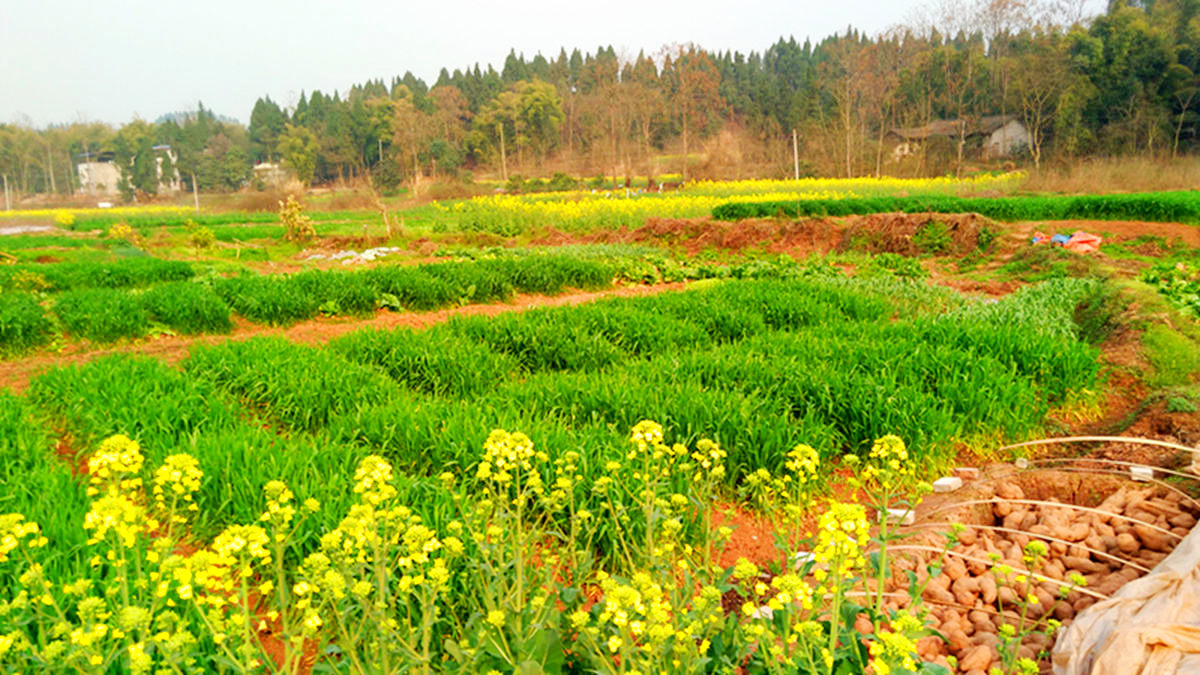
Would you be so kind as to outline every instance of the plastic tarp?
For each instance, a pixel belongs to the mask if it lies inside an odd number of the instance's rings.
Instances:
[[[1056,675],[1156,675],[1170,673],[1200,674],[1200,527],[1196,527],[1149,574],[1126,584],[1109,599],[1096,603],[1079,614],[1059,636],[1052,653],[1053,671]]]
[[[1063,245],[1065,249],[1080,253],[1090,253],[1098,251],[1102,242],[1102,237],[1078,229]]]
[[[1032,236],[1031,243],[1035,245],[1042,244],[1051,244],[1060,246],[1077,253],[1092,253],[1098,251],[1102,242],[1102,237],[1078,229],[1072,235],[1058,234],[1049,236],[1038,230]]]

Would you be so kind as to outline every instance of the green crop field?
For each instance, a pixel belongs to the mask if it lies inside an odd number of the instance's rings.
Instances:
[[[1001,221],[1038,220],[1132,220],[1200,224],[1200,195],[1189,191],[1118,195],[1044,196],[1018,196],[987,198],[971,198],[948,196],[888,196],[861,198],[783,200],[727,203],[716,206],[712,211],[713,217],[724,220],[773,217],[781,214],[787,216],[836,216],[896,212],[977,213]]]
[[[1008,225],[992,223],[967,237],[925,219],[886,237],[857,229],[823,250],[779,222],[725,223],[702,219],[852,213],[975,210],[1000,221],[1075,217],[1191,221],[1187,194],[969,199],[971,185],[947,179],[904,183],[914,196],[888,196],[901,182],[859,181],[701,183],[675,195],[534,194],[420,206],[392,233],[378,212],[315,211],[307,233],[269,213],[186,216],[179,209],[75,217],[73,235],[18,237],[0,270],[0,375],[14,390],[0,393],[0,580],[0,664],[12,671],[160,672],[769,673],[950,672],[927,647],[942,640],[931,622],[938,563],[911,579],[899,574],[913,531],[896,529],[883,509],[909,510],[964,458],[993,461],[996,446],[1099,423],[1113,389],[1131,370],[1109,360],[1115,343],[1142,349],[1152,372],[1137,379],[1151,405],[1196,410],[1196,361],[1171,356],[1196,345],[1194,248],[1165,237],[1106,240],[1104,252],[1087,256],[1046,246],[1013,248]],[[1022,657],[1054,630],[1046,618],[1087,584],[1065,574],[1048,610],[1033,610],[1031,582],[999,579],[1034,620],[1014,620],[1008,673],[1036,667],[1044,652]],[[963,544],[949,525],[929,546],[939,561]],[[650,235],[627,236],[658,210],[696,220],[650,224]],[[1035,548],[1008,552],[1029,566],[1042,564]],[[1132,293],[1150,309],[1128,310]]]
[[[465,649],[488,631],[531,631],[558,646],[509,648],[543,653],[550,668],[568,647],[577,659],[601,658],[568,625],[608,626],[601,604],[590,609],[577,581],[544,586],[558,566],[526,558],[531,541],[562,541],[551,550],[574,571],[609,569],[613,582],[638,589],[643,575],[685,562],[718,542],[707,524],[713,499],[751,485],[784,501],[804,497],[826,469],[852,455],[875,462],[881,437],[905,439],[907,461],[924,467],[949,466],[958,443],[986,437],[1022,438],[1040,428],[1049,409],[1089,395],[1099,385],[1096,353],[1074,321],[1075,308],[1103,291],[1098,281],[1064,280],[1032,286],[996,303],[981,303],[915,280],[826,276],[803,279],[718,281],[696,290],[486,318],[460,318],[424,331],[359,331],[318,348],[269,337],[195,348],[178,370],[146,357],[116,355],[38,375],[24,400],[12,398],[1,421],[12,429],[3,446],[43,481],[73,481],[50,449],[49,420],[61,420],[79,461],[87,460],[93,503],[79,493],[49,513],[23,490],[10,495],[11,509],[38,521],[48,543],[27,550],[44,561],[36,579],[46,600],[14,610],[34,623],[50,608],[71,606],[90,585],[113,576],[125,607],[148,607],[147,629],[203,637],[181,644],[160,643],[161,657],[184,664],[224,658],[241,670],[262,659],[260,639],[235,633],[241,622],[258,620],[248,592],[274,598],[288,615],[280,629],[360,658],[459,663],[467,669],[500,667],[507,657],[503,647]],[[693,570],[700,594],[673,601],[684,616],[706,615],[705,591],[738,581]],[[214,542],[202,561],[171,553],[174,538]],[[320,629],[334,618],[377,641],[392,634],[396,642],[365,642]],[[437,606],[436,618],[388,627],[375,619],[397,610],[415,617]],[[548,290],[564,282],[544,272],[513,284]],[[712,657],[740,659],[742,637],[712,650]],[[67,647],[74,659],[113,658],[86,645]],[[699,630],[711,640],[739,626],[718,621]],[[381,580],[372,573],[394,564],[393,546],[404,573]],[[157,569],[165,584],[138,586],[137,577]],[[667,649],[696,651],[698,643],[687,638]],[[223,644],[210,631],[231,631]],[[26,532],[20,550],[37,542]],[[85,545],[78,523],[89,523]]]
[[[822,23],[810,3],[783,3],[767,12],[734,3],[567,6],[542,12],[598,37],[600,47],[508,45],[537,9],[486,2],[429,14],[414,3],[241,3],[229,13],[210,3],[6,3],[0,15],[0,180],[0,674],[171,675],[1030,675],[1195,670],[1193,617],[1169,607],[1195,585],[1177,566],[1200,519],[1200,12],[1198,0],[933,2],[879,32],[886,2],[861,26],[851,2],[819,7],[846,31],[803,37]],[[725,46],[644,40],[702,15]]]

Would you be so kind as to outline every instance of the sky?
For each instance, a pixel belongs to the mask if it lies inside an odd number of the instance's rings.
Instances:
[[[554,58],[562,47],[590,52],[611,44],[619,55],[635,56],[642,49],[652,54],[665,44],[692,42],[710,50],[763,51],[781,37],[818,40],[851,26],[872,36],[909,18],[926,0],[765,0],[750,2],[733,0],[568,2],[401,1],[154,0],[0,0],[0,121],[34,126],[96,120],[120,125],[136,117],[152,121],[164,113],[194,109],[198,100],[216,113],[247,122],[255,100],[266,94],[283,106],[293,106],[302,91],[344,92],[353,84],[380,78],[387,82],[409,70],[432,86],[440,70],[491,64],[499,71],[509,50]]]

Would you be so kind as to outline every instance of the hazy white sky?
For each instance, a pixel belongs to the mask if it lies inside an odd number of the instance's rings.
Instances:
[[[32,123],[35,127],[84,119],[123,123],[136,115],[150,121],[169,111],[193,109],[198,100],[214,111],[246,122],[255,99],[266,94],[284,106],[294,104],[302,90],[345,91],[352,84],[375,78],[390,79],[409,70],[432,85],[441,66],[452,70],[491,62],[499,71],[509,50],[555,57],[562,46],[589,51],[610,43],[620,53],[654,52],[664,44],[692,41],[711,50],[762,51],[783,35],[818,40],[851,25],[872,35],[905,19],[924,0],[778,0],[751,2],[734,0],[569,2],[538,0],[510,2],[455,1],[205,0],[0,0],[0,121]]]

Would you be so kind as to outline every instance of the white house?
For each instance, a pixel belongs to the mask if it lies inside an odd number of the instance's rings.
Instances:
[[[152,150],[156,153],[156,173],[158,180],[158,192],[165,192],[172,193],[181,191],[182,187],[181,176],[177,166],[178,157],[168,144],[152,146]],[[170,158],[172,169],[171,175],[167,176],[165,182],[163,167],[164,158]]]
[[[1030,135],[1024,124],[1017,117],[994,115],[971,120],[964,119],[936,120],[920,127],[894,128],[886,136],[895,143],[892,152],[893,161],[898,162],[904,158],[915,154],[920,150],[921,144],[934,137],[946,138],[956,142],[961,138],[973,142],[978,141],[983,159],[1006,157],[1023,146],[1030,145]]]
[[[256,182],[261,182],[264,186],[277,187],[284,185],[291,178],[291,172],[277,163],[263,162],[253,166],[253,175]]]
[[[1014,117],[1007,117],[995,116],[984,120],[993,120],[986,126],[991,131],[985,130],[986,136],[983,146],[984,158],[1003,157],[1008,157],[1023,146],[1027,147],[1031,145],[1031,136],[1025,125],[1018,119]]]
[[[86,153],[77,155],[76,169],[82,192],[102,196],[113,196],[119,193],[118,185],[122,175],[121,166],[115,162],[115,154],[111,150],[97,153]],[[179,192],[182,188],[181,175],[175,165],[178,158],[169,145],[156,145],[151,149],[155,152],[158,192],[163,193]],[[164,177],[163,162],[169,158],[173,168],[170,174]]]

